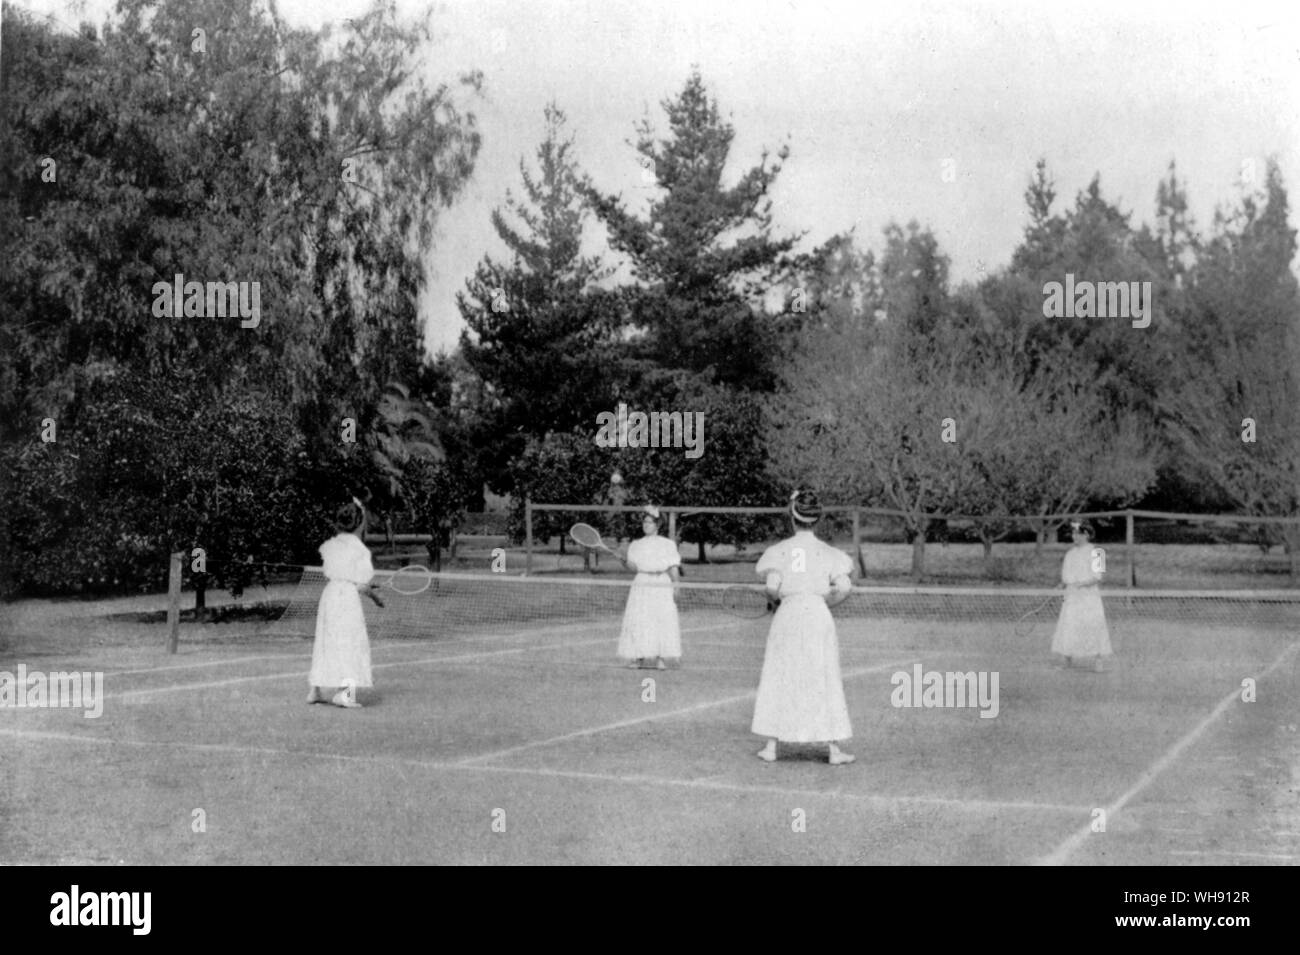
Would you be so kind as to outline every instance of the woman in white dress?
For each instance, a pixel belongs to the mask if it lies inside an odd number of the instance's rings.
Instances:
[[[360,538],[365,525],[365,510],[356,498],[340,510],[335,523],[339,533],[319,547],[327,583],[319,603],[309,683],[311,687],[307,703],[329,702],[345,708],[359,708],[355,690],[372,686],[369,642],[359,590],[368,587],[374,576],[370,552]]]
[[[827,742],[831,765],[851,763],[856,757],[840,750],[836,742],[851,738],[852,730],[843,689],[836,628],[828,607],[849,596],[853,563],[847,554],[819,540],[812,531],[822,512],[816,493],[798,489],[791,497],[791,513],[795,535],[765,550],[755,569],[765,580],[768,593],[780,599],[768,636],[752,724],[752,732],[769,740],[757,755],[769,763],[777,758],[777,741],[802,743]]]
[[[679,577],[680,555],[674,542],[658,534],[660,513],[657,507],[647,505],[642,522],[643,536],[629,544],[626,560],[628,567],[637,573],[630,588],[618,646],[618,656],[632,668],[648,666],[650,660],[657,660],[658,669],[666,669],[665,659],[678,662],[682,654],[678,614],[674,597],[675,585]]]
[[[1111,656],[1112,652],[1102,599],[1098,588],[1104,573],[1092,546],[1090,529],[1076,521],[1072,525],[1073,547],[1067,552],[1062,565],[1061,578],[1065,594],[1051,646],[1051,652],[1064,657],[1063,666],[1070,667],[1075,658],[1083,659],[1092,658],[1092,668],[1100,673],[1104,670],[1103,658]]]

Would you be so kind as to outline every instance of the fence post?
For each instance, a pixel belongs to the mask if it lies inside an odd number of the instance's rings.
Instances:
[[[676,527],[677,517],[676,510],[669,510],[668,536],[676,545],[677,541]]]
[[[1290,580],[1293,587],[1300,582],[1300,526],[1292,519],[1283,524],[1283,534],[1285,546],[1289,559]]]
[[[852,526],[853,548],[855,558],[862,576],[866,577],[867,572],[861,546],[861,536],[860,509],[855,507],[853,511]]]
[[[167,617],[168,627],[168,653],[173,655],[177,652],[179,632],[180,605],[183,552],[175,552],[170,555]]]
[[[1134,515],[1132,510],[1128,509],[1125,513],[1126,521],[1126,548],[1129,573],[1128,588],[1136,588],[1135,543],[1135,534]]]
[[[530,575],[532,568],[533,540],[532,507],[530,499],[526,498],[525,501],[526,546],[525,563],[525,576]]]

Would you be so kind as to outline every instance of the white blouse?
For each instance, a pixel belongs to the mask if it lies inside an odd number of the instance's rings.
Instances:
[[[853,561],[847,554],[819,540],[811,530],[799,530],[792,537],[768,548],[757,563],[756,572],[765,578],[769,589],[777,591],[784,597],[799,594],[825,596],[833,590],[844,590],[850,587]]]
[[[370,551],[359,538],[350,533],[339,533],[319,547],[325,575],[330,581],[340,581],[352,583],[359,587],[366,586],[373,580],[374,574]]]

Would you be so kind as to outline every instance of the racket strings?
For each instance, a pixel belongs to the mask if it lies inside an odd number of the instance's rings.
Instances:
[[[570,530],[570,535],[579,545],[590,548],[603,548],[607,546],[597,529],[588,524],[579,523],[572,526]]]
[[[408,565],[389,575],[384,585],[397,593],[406,596],[416,596],[429,589],[435,579],[433,573],[427,568],[422,565]]]
[[[1054,593],[1042,601],[1036,606],[1022,615],[1016,623],[1014,630],[1017,636],[1026,636],[1036,627],[1047,620],[1056,616],[1059,610],[1060,595]]]

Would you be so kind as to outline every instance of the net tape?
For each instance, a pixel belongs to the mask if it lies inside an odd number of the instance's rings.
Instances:
[[[428,590],[412,596],[398,593],[383,584],[392,571],[379,571],[375,580],[385,607],[362,600],[371,638],[429,638],[448,633],[483,629],[522,630],[567,622],[609,620],[616,626],[626,607],[632,580],[434,573]],[[857,587],[831,613],[837,618],[1010,625],[1024,619],[1049,623],[1056,619],[1064,592],[1058,588]],[[1300,591],[1189,591],[1103,589],[1101,593],[1108,620],[1134,619],[1250,628],[1294,634],[1300,632]],[[675,603],[684,624],[737,621],[737,584],[679,582],[676,586]],[[319,567],[307,567],[283,614],[268,628],[271,633],[314,636],[317,610],[326,581]],[[752,596],[746,605],[764,601],[762,587],[744,584]]]

